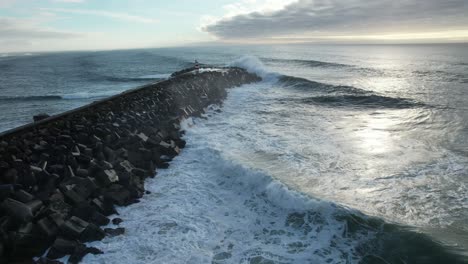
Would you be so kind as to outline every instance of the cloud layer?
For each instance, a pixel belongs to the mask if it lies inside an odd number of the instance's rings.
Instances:
[[[226,16],[218,20],[214,20],[209,24],[202,26],[202,30],[224,40],[233,40],[287,37],[322,38],[339,36],[401,33],[424,32],[434,32],[446,30],[468,30],[468,0],[402,0],[398,1],[388,0],[299,0],[277,10],[259,11],[231,16]]]
[[[60,8],[41,8],[41,10],[51,12],[64,13],[84,15],[89,15],[108,18],[126,21],[130,22],[145,23],[156,23],[157,21],[156,19],[140,16],[132,15],[125,13],[114,12],[99,10],[76,9]]]
[[[34,21],[26,19],[10,18],[0,18],[0,32],[1,40],[14,40],[37,39],[60,39],[77,37],[78,34],[71,33],[58,31],[45,28],[41,28],[35,25]]]

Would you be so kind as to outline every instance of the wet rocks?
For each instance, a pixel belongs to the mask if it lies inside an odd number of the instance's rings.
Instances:
[[[101,254],[105,253],[104,252],[96,248],[92,247],[87,247],[83,245],[78,245],[80,246],[77,246],[72,254],[69,259],[69,263],[71,264],[78,263],[82,260],[85,255],[90,254],[96,255]]]
[[[29,206],[23,203],[10,198],[6,198],[0,206],[1,209],[6,212],[6,214],[13,218],[16,221],[23,223],[27,222],[31,220],[33,216],[33,212]]]
[[[108,216],[117,213],[115,206],[123,206],[138,202],[145,193],[144,183],[146,178],[156,176],[156,169],[167,168],[172,160],[187,144],[182,138],[180,121],[190,116],[199,116],[209,104],[220,103],[226,95],[226,89],[242,84],[259,81],[259,77],[238,68],[229,68],[222,72],[207,72],[196,74],[177,74],[171,79],[155,84],[148,85],[108,99],[53,117],[43,114],[34,117],[35,123],[0,134],[0,262],[29,262],[33,256],[42,256],[47,248],[51,247],[46,257],[38,259],[36,263],[56,263],[52,260],[71,254],[70,263],[78,263],[87,253],[100,254],[99,249],[87,248],[83,243],[102,239],[106,236],[123,235],[125,228],[103,229],[99,227],[110,223]],[[122,220],[115,217],[111,222],[118,226]]]
[[[120,218],[114,218],[113,220],[112,218],[112,222],[114,225],[118,225],[124,221]]]
[[[104,231],[108,236],[112,237],[121,235],[125,233],[125,229],[123,228],[114,228],[116,229],[109,228],[105,228]]]
[[[74,241],[75,240],[70,240],[63,238],[57,238],[54,242],[47,255],[48,258],[55,259],[61,258],[67,255],[69,255],[73,254],[74,250],[78,246],[78,242]]]

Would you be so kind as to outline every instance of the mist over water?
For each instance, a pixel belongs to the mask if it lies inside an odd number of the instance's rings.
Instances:
[[[4,130],[28,122],[33,114],[40,112],[58,113],[142,84],[167,78],[169,73],[186,66],[196,59],[206,64],[239,66],[260,74],[265,81],[232,89],[219,111],[209,110],[206,119],[189,119],[185,124],[188,147],[173,161],[169,170],[159,171],[157,177],[149,181],[147,188],[152,192],[138,204],[119,210],[127,231],[127,235],[95,243],[107,253],[101,256],[86,256],[85,263],[119,262],[146,263],[160,261],[166,263],[271,263],[368,263],[464,263],[458,256],[468,254],[468,99],[467,94],[468,50],[466,45],[355,46],[272,46],[184,48],[102,52],[38,54],[0,58],[0,128]]]

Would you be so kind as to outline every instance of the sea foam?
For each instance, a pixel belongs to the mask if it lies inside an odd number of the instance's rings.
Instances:
[[[172,161],[170,169],[158,171],[157,177],[147,181],[146,188],[152,193],[143,197],[140,203],[124,208],[119,208],[119,216],[125,220],[121,225],[126,228],[125,236],[109,238],[91,244],[107,252],[103,255],[85,257],[85,263],[266,263],[270,262],[303,263],[357,263],[356,248],[369,237],[364,233],[347,234],[346,221],[338,219],[337,215],[347,212],[332,203],[307,196],[292,189],[264,172],[251,168],[232,159],[226,153],[231,146],[227,146],[223,149],[217,149],[222,132],[209,119],[222,120],[229,117],[217,113],[217,106],[208,110],[208,120],[188,118],[182,125],[186,132],[185,138],[188,144],[184,151]]]
[[[280,74],[272,72],[256,57],[254,56],[250,56],[246,55],[246,56],[241,57],[228,64],[227,66],[234,67],[238,67],[246,69],[248,72],[257,74],[259,76],[265,81],[277,81],[280,76]]]

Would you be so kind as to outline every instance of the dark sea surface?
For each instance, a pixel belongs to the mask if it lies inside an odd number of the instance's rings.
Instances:
[[[445,45],[312,45],[193,47],[115,51],[16,54],[0,54],[0,132],[27,123],[38,113],[57,114],[144,84],[164,80],[174,71],[190,66],[195,59],[216,66],[239,66],[263,76],[262,82],[231,89],[224,105],[209,108],[206,119],[191,119],[184,121],[188,146],[173,162],[168,170],[159,171],[157,177],[147,181],[147,189],[153,192],[139,203],[119,210],[127,232],[125,236],[110,238],[92,244],[106,251],[104,255],[85,257],[86,263],[467,263],[468,247],[468,44]]]

